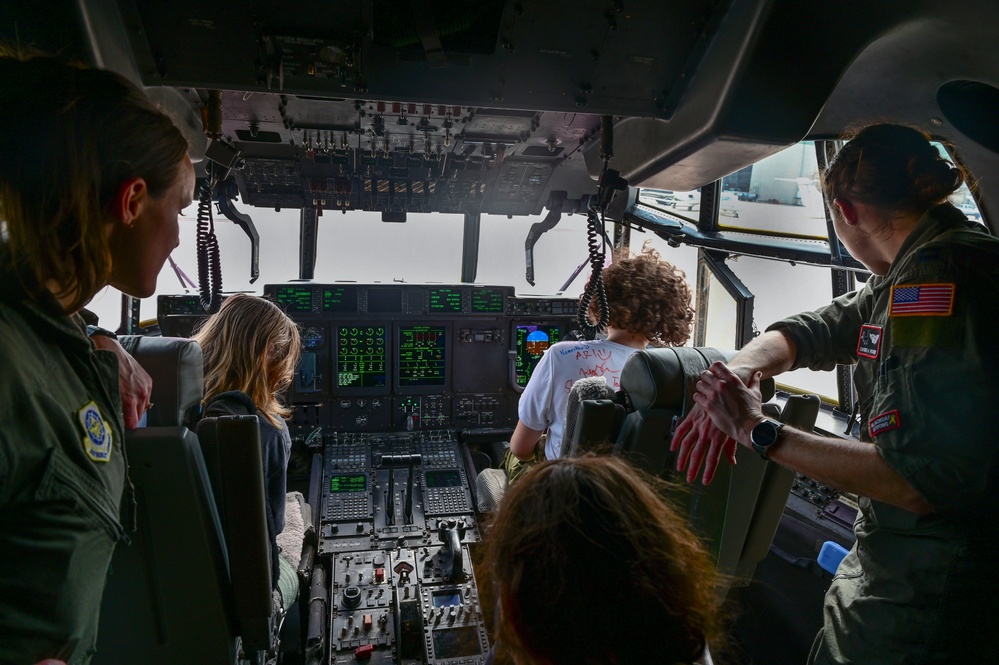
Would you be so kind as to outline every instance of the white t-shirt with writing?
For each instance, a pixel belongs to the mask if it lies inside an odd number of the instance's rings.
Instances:
[[[520,398],[519,405],[519,420],[533,430],[548,430],[546,445],[546,455],[549,460],[559,457],[568,404],[568,396],[574,382],[582,378],[604,376],[609,387],[616,391],[620,389],[620,374],[626,360],[637,349],[605,340],[560,342],[553,345],[542,356]]]

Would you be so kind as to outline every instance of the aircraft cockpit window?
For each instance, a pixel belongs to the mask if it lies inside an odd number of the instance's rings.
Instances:
[[[687,191],[642,188],[639,193],[639,202],[685,218],[691,218],[696,222],[697,213],[700,207],[700,189]]]
[[[814,309],[827,304],[833,296],[829,268],[742,256],[735,260],[731,260],[726,263],[754,296],[753,309],[753,321],[756,329],[762,331],[775,322],[793,314]],[[825,401],[834,403],[838,402],[836,373],[813,371],[806,368],[780,374],[779,381],[781,385],[796,391],[818,394]]]
[[[978,222],[984,225],[985,223],[980,209],[968,186],[965,183],[951,198],[951,202],[960,210],[963,212],[968,219]]]
[[[483,284],[511,284],[519,295],[562,295],[566,297],[578,297],[582,291],[589,273],[588,265],[584,265],[588,258],[585,215],[563,213],[557,225],[539,237],[533,251],[535,284],[531,285],[526,278],[525,241],[532,226],[545,218],[539,215],[506,217],[497,215],[481,215],[481,221],[477,277],[476,281]]]
[[[968,219],[985,224],[982,214],[977,202],[967,184],[965,182],[950,198],[950,202],[963,212]],[[947,158],[955,162],[955,158],[951,156],[944,145],[938,142],[933,142],[933,145]]]
[[[783,235],[824,239],[828,237],[824,206],[818,174],[819,170],[814,141],[803,141],[731,174],[722,179],[720,227],[734,230],[759,231]]]
[[[698,265],[697,280],[697,291],[706,296],[706,303],[699,303],[695,328],[694,346],[730,350],[740,347],[740,303],[738,298],[734,296],[730,288],[709,266],[706,262],[702,261]]]

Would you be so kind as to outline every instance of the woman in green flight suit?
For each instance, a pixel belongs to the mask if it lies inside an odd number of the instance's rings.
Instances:
[[[825,598],[824,625],[816,639],[808,662],[844,664],[992,662],[996,657],[991,635],[999,619],[999,570],[993,560],[999,538],[992,524],[999,506],[999,474],[994,415],[999,399],[999,345],[995,329],[999,317],[999,240],[947,202],[965,178],[962,169],[943,158],[921,130],[883,123],[862,129],[842,148],[823,175],[823,187],[838,237],[850,252],[874,274],[859,291],[837,298],[828,306],[779,321],[741,351],[727,366],[719,363],[702,373],[694,409],[677,430],[678,469],[687,468],[690,482],[705,461],[704,482],[709,482],[721,455],[733,460],[736,442],[823,483],[861,496],[856,545],[843,561]],[[768,422],[760,410],[759,379],[800,367],[829,371],[837,364],[853,364],[861,422],[861,441],[829,438]]]
[[[139,298],[153,294],[162,264],[178,243],[178,215],[192,200],[194,173],[183,134],[135,86],[114,73],[65,64],[53,58],[0,48],[0,79],[7,91],[0,103],[0,221],[0,436],[0,663],[32,663],[48,657],[74,664],[88,662],[94,652],[101,599],[113,547],[130,526],[131,498],[124,455],[117,358],[111,352],[94,350],[78,311],[107,284]]]

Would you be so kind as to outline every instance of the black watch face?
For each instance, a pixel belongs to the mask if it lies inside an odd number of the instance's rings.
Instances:
[[[778,429],[771,421],[766,421],[759,424],[753,429],[752,436],[753,443],[764,448],[768,447],[776,441],[778,434]]]

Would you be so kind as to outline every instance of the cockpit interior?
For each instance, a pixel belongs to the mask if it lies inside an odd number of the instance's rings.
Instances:
[[[301,327],[302,358],[286,397],[294,412],[288,424],[301,465],[289,469],[289,481],[312,505],[313,552],[300,570],[300,605],[262,646],[241,647],[235,622],[222,637],[229,662],[485,664],[492,637],[472,564],[481,529],[476,474],[496,466],[517,421],[518,399],[538,360],[551,344],[594,335],[580,315],[578,291],[523,292],[535,283],[536,247],[558,248],[555,230],[574,214],[586,219],[588,261],[603,260],[603,246],[640,246],[642,234],[696,250],[706,273],[688,274],[692,287],[721,282],[734,304],[727,337],[695,332],[691,346],[737,350],[762,328],[753,319],[753,293],[731,272],[730,261],[742,257],[824,268],[838,296],[869,275],[837,240],[827,213],[813,230],[761,231],[741,211],[759,203],[747,169],[796,145],[821,168],[844,130],[885,118],[919,127],[952,146],[951,156],[978,177],[966,205],[994,232],[999,195],[989,176],[999,173],[999,52],[995,47],[999,5],[993,0],[836,3],[790,0],[385,0],[196,2],[192,0],[41,0],[0,7],[0,41],[37,47],[120,73],[143,88],[184,130],[196,169],[197,285],[155,297],[155,320],[143,323],[137,300],[121,298],[119,334],[187,338],[226,299],[216,225],[233,223],[250,245],[249,264],[226,265],[248,278],[248,289],[279,304]],[[849,547],[856,503],[808,477],[774,474],[746,463],[753,491],[726,477],[722,496],[704,495],[705,534],[737,583],[729,595],[782,617],[785,638],[752,642],[752,625],[740,634],[742,663],[796,662],[808,648],[829,576],[814,561],[818,553],[789,554],[802,530]],[[385,227],[403,228],[419,215],[460,215],[460,269],[449,283],[397,283],[388,264],[382,280],[316,277],[324,258],[319,235],[336,236],[338,220],[359,211]],[[156,644],[115,646],[111,627],[97,654],[144,662],[199,662],[194,640],[169,630],[168,612],[134,612],[121,600],[109,622],[161,622],[142,637]],[[494,249],[480,239],[485,216],[533,219],[506,262],[516,266],[517,283],[481,282],[479,266]],[[283,232],[298,246],[288,280],[256,282],[269,249],[257,229],[261,210],[295,213]],[[853,399],[847,374],[839,373],[814,427],[831,435],[848,435]],[[647,398],[667,441],[683,411],[682,389],[676,405]],[[818,193],[811,173],[795,172],[786,184],[797,206]],[[613,389],[644,395],[644,378],[615,377]],[[745,514],[727,507],[734,496],[756,507]],[[778,385],[776,403],[795,401]],[[708,298],[698,305],[698,322],[707,316]]]

